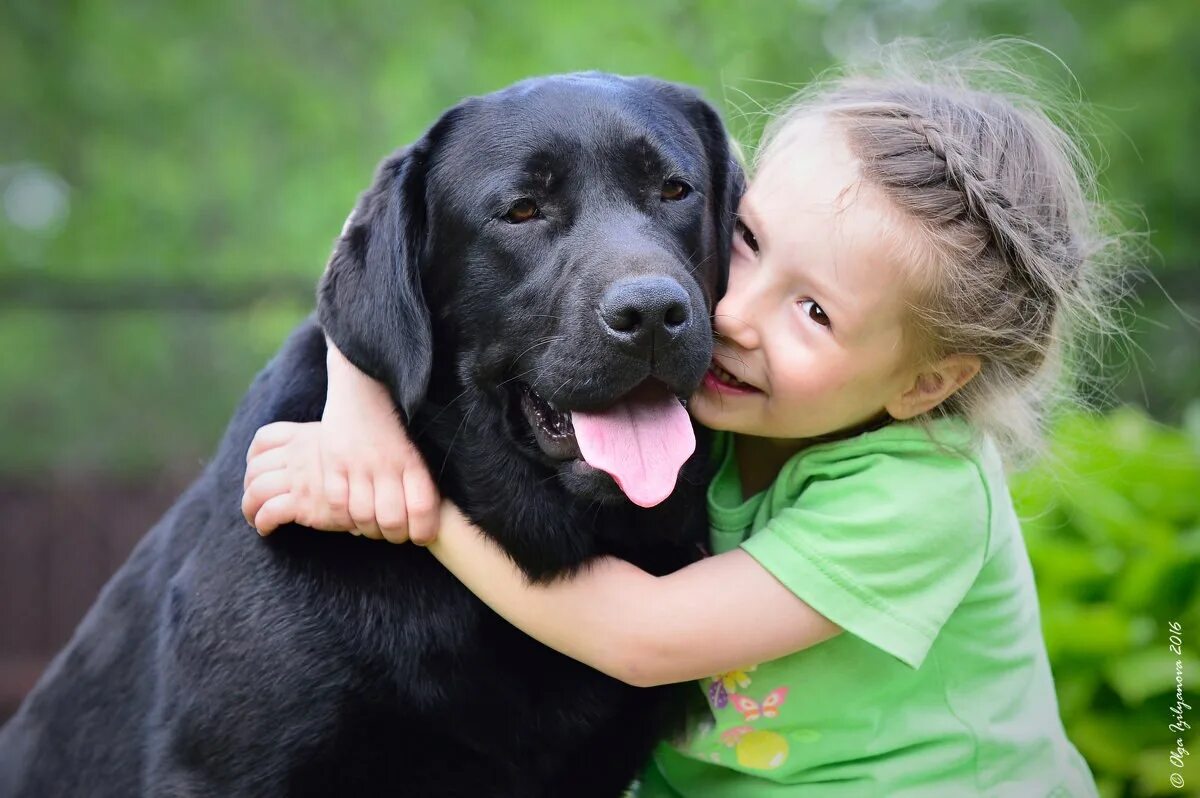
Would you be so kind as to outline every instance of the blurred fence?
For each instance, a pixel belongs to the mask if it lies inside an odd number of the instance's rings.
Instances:
[[[11,481],[0,484],[0,647],[0,724],[9,716],[54,654],[64,645],[105,582],[123,562],[136,543],[178,495],[187,479],[179,476],[161,476],[155,479],[133,482],[91,477],[85,480]]]

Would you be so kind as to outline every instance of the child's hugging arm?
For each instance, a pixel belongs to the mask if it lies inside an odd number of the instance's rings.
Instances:
[[[321,422],[306,424],[279,422],[259,428],[248,452],[242,513],[264,536],[285,523],[294,522],[317,529],[344,531],[398,543],[411,539],[422,546],[435,537],[439,496],[422,458],[408,438],[387,389],[354,367],[327,337],[328,395]]]
[[[329,397],[321,423],[267,425],[258,432],[249,453],[242,512],[265,535],[288,521],[330,531],[353,531],[402,543],[409,537],[422,543],[474,593],[509,622],[550,647],[631,685],[650,686],[691,680],[776,658],[813,645],[841,633],[841,629],[802,601],[745,552],[737,550],[703,560],[659,578],[623,560],[601,556],[573,577],[531,585],[509,557],[447,501],[438,505],[436,490],[421,458],[405,434],[386,389],[357,370],[329,344]]]
[[[746,553],[738,550],[707,558],[666,576],[654,576],[623,560],[602,556],[575,575],[546,584],[531,584],[498,546],[479,531],[449,502],[443,502],[438,536],[428,549],[482,600],[505,619],[544,644],[613,677],[636,686],[651,686],[697,679],[779,657],[809,647],[839,634],[842,630],[801,600]]]

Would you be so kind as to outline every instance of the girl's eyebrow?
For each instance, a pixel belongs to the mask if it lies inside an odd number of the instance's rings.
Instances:
[[[758,216],[753,206],[745,196],[740,200],[736,214],[738,218],[745,218],[753,220],[757,223]]]
[[[829,309],[836,314],[844,314],[850,309],[848,303],[844,302],[844,296],[823,279],[823,275],[814,274],[812,269],[805,269],[797,275],[795,267],[791,270],[815,300],[823,307],[830,305]]]

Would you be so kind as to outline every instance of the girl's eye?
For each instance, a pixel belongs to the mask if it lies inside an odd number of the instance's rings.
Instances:
[[[531,199],[527,198],[522,198],[513,203],[506,212],[503,218],[508,222],[514,224],[519,224],[530,220],[540,216],[540,210],[536,203]]]
[[[831,327],[831,321],[819,304],[809,298],[800,302],[801,311],[813,321],[825,327]]]
[[[682,181],[674,179],[668,179],[662,184],[661,191],[661,198],[666,201],[678,201],[686,198],[691,192],[691,187]]]
[[[756,238],[753,233],[742,221],[737,220],[735,234],[740,237],[747,246],[756,254],[759,250],[759,246]]]

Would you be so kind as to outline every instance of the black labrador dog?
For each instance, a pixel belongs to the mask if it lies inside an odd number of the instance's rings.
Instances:
[[[319,419],[326,389],[324,330],[355,365],[387,385],[442,490],[505,549],[532,580],[552,580],[601,553],[613,553],[660,574],[693,560],[706,533],[704,445],[691,456],[691,429],[681,402],[698,384],[711,361],[711,309],[724,288],[733,212],[742,181],[717,114],[690,89],[654,80],[591,73],[531,80],[451,108],[419,141],[386,159],[347,223],[319,289],[318,318],[302,325],[253,383],[206,470],[141,542],[0,736],[0,796],[32,796],[616,796],[633,777],[668,724],[677,695],[670,689],[634,689],[539,645],[492,614],[421,548],[380,544],[293,527],[263,541],[246,526],[239,509],[245,454],[256,428],[271,421]]]

